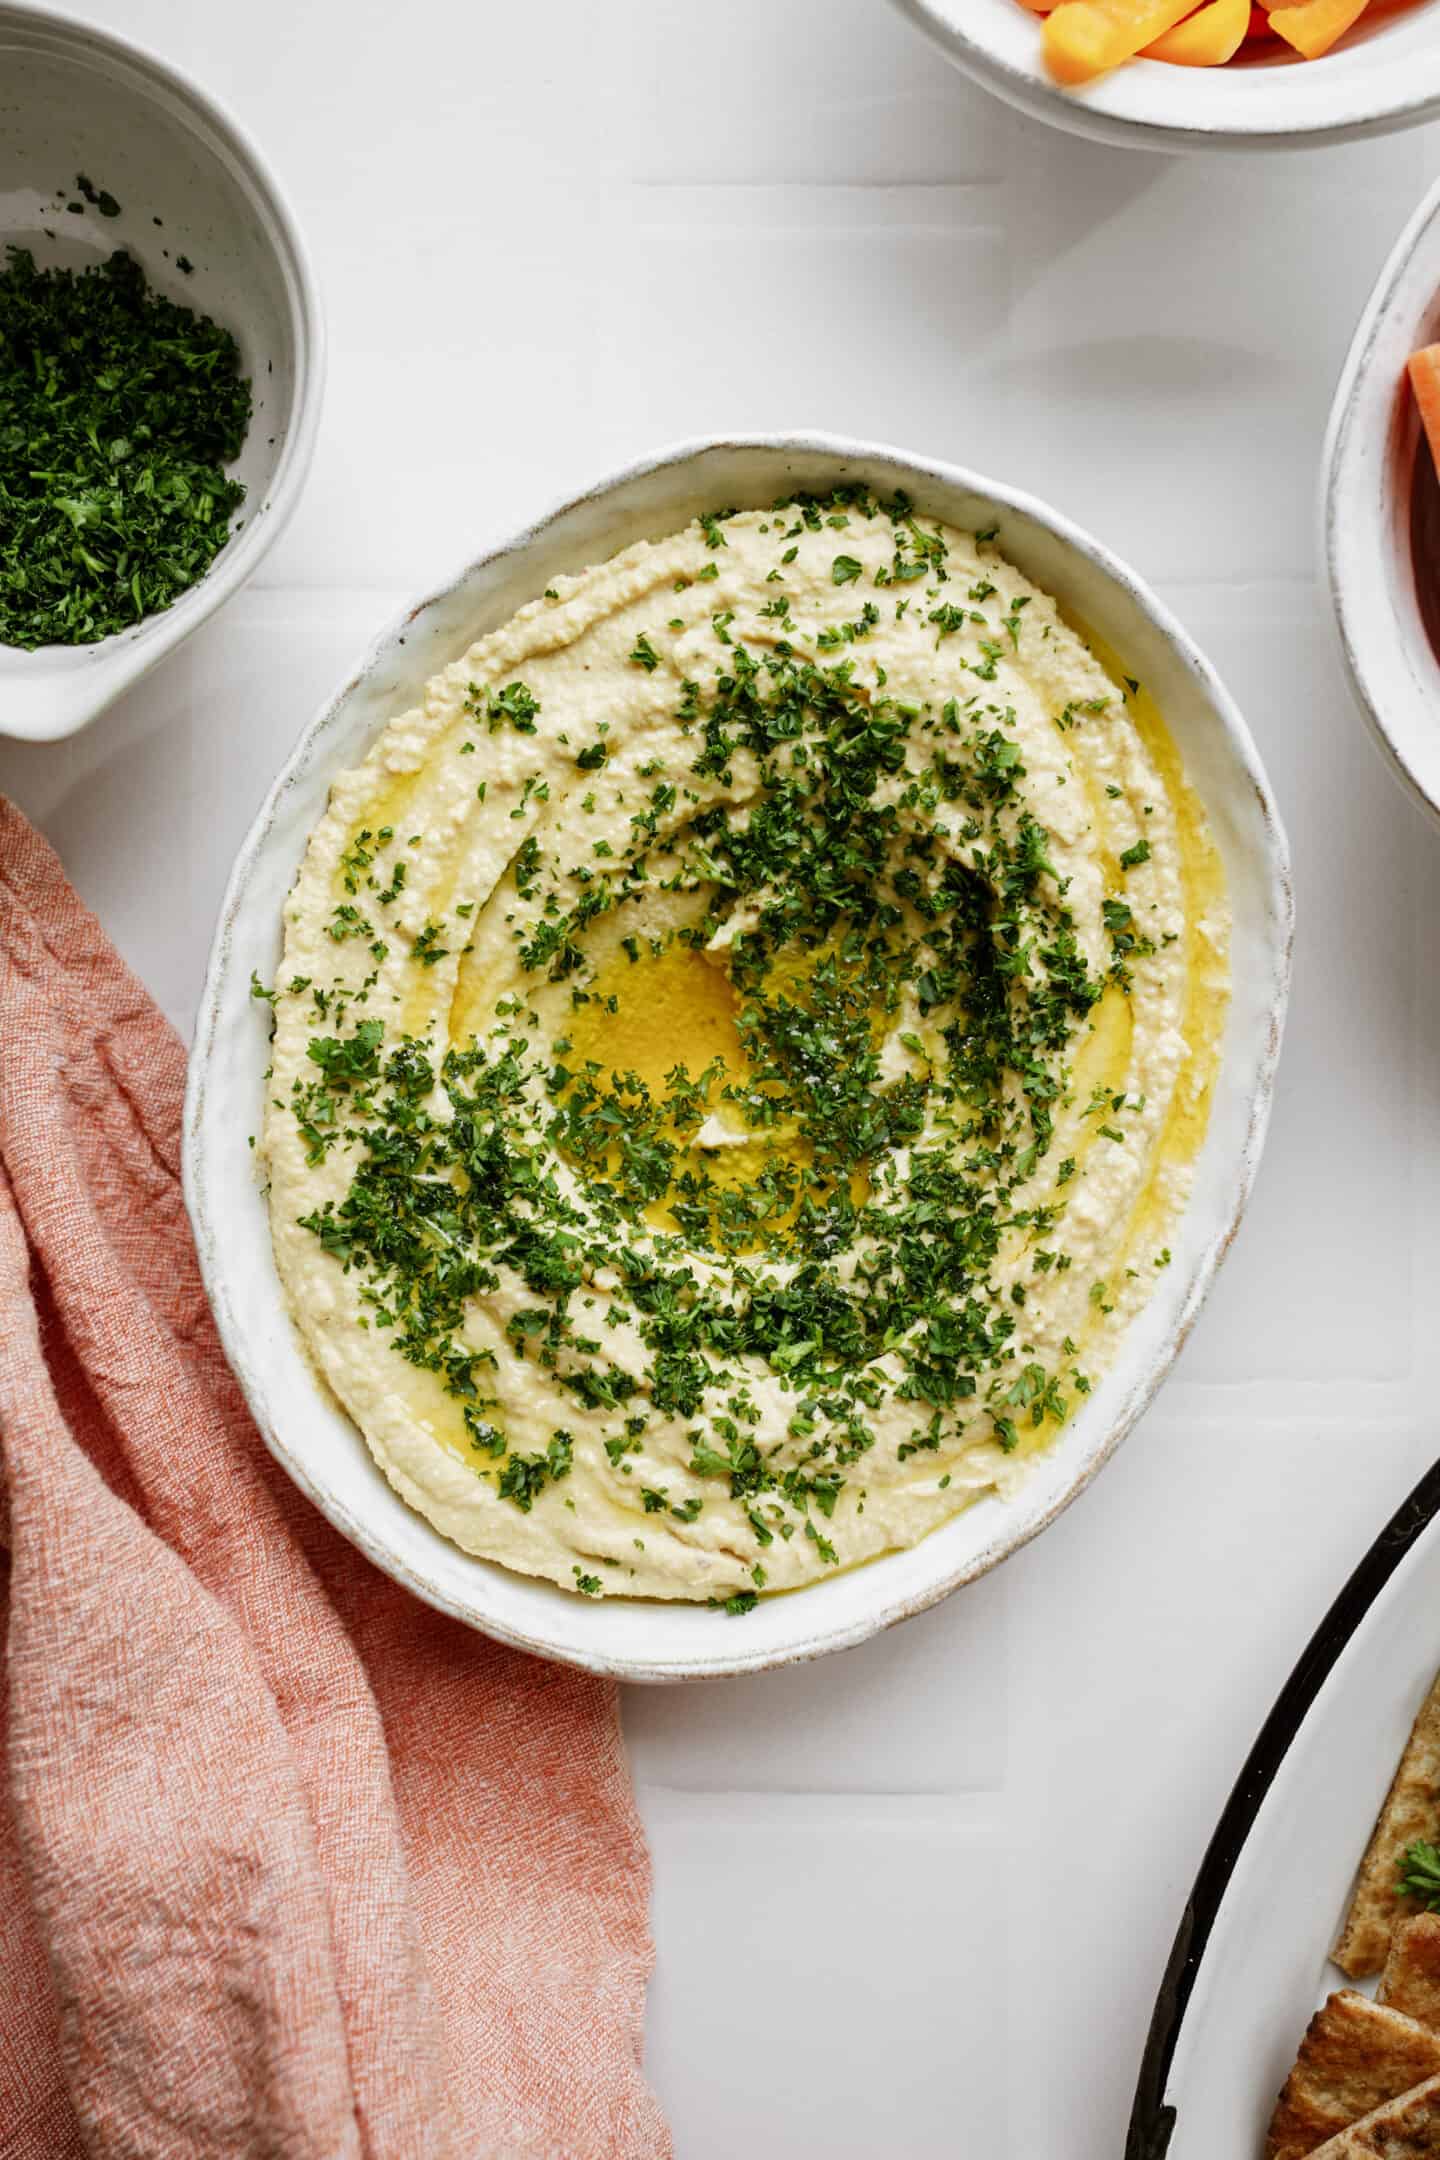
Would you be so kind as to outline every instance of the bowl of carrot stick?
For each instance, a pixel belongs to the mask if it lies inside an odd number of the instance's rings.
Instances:
[[[1012,105],[1063,129],[1114,143],[1166,149],[1305,147],[1403,128],[1440,115],[1440,0],[1161,0],[892,0],[961,69]]]
[[[1415,212],[1381,273],[1352,342],[1335,397],[1323,457],[1323,548],[1339,641],[1360,709],[1379,748],[1414,801],[1440,822],[1440,191],[1438,184]]]

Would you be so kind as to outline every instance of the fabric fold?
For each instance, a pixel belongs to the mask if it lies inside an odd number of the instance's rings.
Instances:
[[[10,1563],[6,1654],[8,1814],[0,1830],[0,1886],[23,1890],[23,1909],[0,1920],[0,1987],[25,2013],[0,2021],[0,2155],[346,2155],[662,2160],[670,2141],[639,2067],[644,1988],[649,1968],[648,1869],[609,1684],[526,1659],[419,1605],[345,1544],[293,1489],[263,1448],[215,1339],[180,1194],[178,1150],[185,1063],[179,1041],[70,889],[48,844],[0,800],[0,1451]]]

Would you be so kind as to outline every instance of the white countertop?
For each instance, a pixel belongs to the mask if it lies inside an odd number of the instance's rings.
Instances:
[[[1440,1317],[1440,846],[1380,766],[1351,707],[1312,570],[1316,459],[1334,377],[1370,280],[1440,157],[1440,130],[1292,157],[1182,161],[1084,145],[1021,120],[952,73],[881,0],[560,0],[503,7],[474,0],[247,0],[89,0],[89,13],[175,59],[231,104],[271,156],[306,228],[329,304],[333,368],[320,448],[305,503],[256,582],[87,735],[49,749],[0,744],[0,783],[52,836],[78,885],[179,1026],[189,1030],[226,867],[275,769],[320,698],[397,605],[575,483],[668,439],[731,428],[828,427],[976,465],[1052,499],[1150,575],[1217,663],[1249,716],[1293,836],[1301,923],[1292,1018],[1267,1158],[1241,1240],[1163,1398],[1088,1496],[1003,1570],[859,1652],[770,1678],[628,1697],[627,1725],[658,1878],[649,2067],[675,2125],[679,2158],[1118,2160],[1148,2014],[1186,1891],[1238,1766],[1281,1681],[1345,1573],[1436,1451],[1440,1420],[1426,1345]]]

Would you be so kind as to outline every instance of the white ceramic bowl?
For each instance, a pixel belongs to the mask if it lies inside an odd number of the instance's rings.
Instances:
[[[850,1645],[931,1604],[995,1564],[1050,1522],[1109,1457],[1149,1401],[1188,1330],[1247,1199],[1265,1129],[1288,981],[1291,907],[1286,843],[1252,742],[1225,690],[1162,605],[1096,542],[1035,501],[959,469],[826,436],[782,436],[681,445],[607,479],[472,564],[445,590],[399,617],[303,735],[242,849],[225,896],[200,1012],[185,1114],[186,1191],[208,1289],[226,1349],[269,1445],[303,1490],[377,1564],[436,1606],[499,1638],[554,1659],[635,1679],[666,1680],[760,1669]],[[274,979],[283,904],[333,777],[356,763],[387,720],[415,699],[424,681],[562,573],[582,569],[641,537],[661,537],[717,503],[747,507],[850,479],[908,493],[922,509],[970,530],[999,524],[999,546],[1107,640],[1156,694],[1207,808],[1228,874],[1232,906],[1234,995],[1219,1083],[1192,1201],[1154,1295],[1126,1337],[1118,1360],[1013,1501],[983,1500],[916,1546],[759,1606],[741,1621],[696,1606],[580,1598],[460,1552],[404,1505],[374,1465],[358,1432],[316,1381],[286,1312],[246,1138],[260,1118],[268,1043],[265,1009],[249,997],[251,972]]]
[[[82,267],[123,246],[139,259],[153,288],[219,321],[235,334],[253,389],[255,415],[234,472],[248,490],[229,539],[203,578],[165,611],[92,646],[0,649],[0,735],[43,741],[77,732],[204,620],[252,573],[294,508],[312,457],[323,389],[325,340],[316,286],[293,215],[262,158],[230,117],[202,90],[158,58],[104,31],[49,11],[0,1],[0,243],[28,247],[42,266]],[[80,173],[120,202],[121,215],[105,217],[91,204],[72,214]]]
[[[1059,128],[1114,144],[1166,149],[1306,147],[1411,126],[1440,111],[1440,0],[1421,0],[1405,12],[1361,21],[1329,55],[1309,62],[1265,48],[1266,57],[1215,68],[1188,68],[1140,59],[1079,90],[1064,89],[1051,78],[1042,58],[1040,20],[1016,0],[892,0],[961,69],[1012,105]]]
[[[1437,185],[1416,212],[1382,271],[1356,332],[1336,393],[1323,459],[1323,545],[1341,644],[1357,697],[1377,743],[1414,799],[1440,819],[1440,490],[1404,370],[1411,352],[1440,338],[1440,189]]]

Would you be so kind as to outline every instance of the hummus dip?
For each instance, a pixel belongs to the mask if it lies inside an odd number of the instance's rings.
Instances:
[[[1086,1393],[1161,1271],[1203,1134],[1227,1002],[1227,913],[1219,860],[1160,718],[982,534],[965,534],[850,490],[699,522],[555,584],[435,678],[334,788],[287,905],[263,1146],[278,1268],[308,1353],[402,1497],[466,1550],[580,1592],[713,1601],[733,1610],[919,1539],[983,1493],[1007,1493]]]

